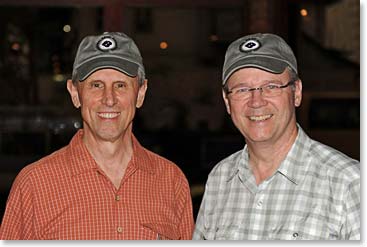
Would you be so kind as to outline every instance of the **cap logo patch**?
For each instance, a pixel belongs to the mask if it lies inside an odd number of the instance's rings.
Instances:
[[[260,42],[255,39],[250,39],[240,45],[240,50],[243,52],[249,52],[255,50],[256,50],[261,46]]]
[[[99,50],[104,51],[112,50],[116,48],[116,41],[111,37],[104,37],[99,41],[98,42],[97,46]]]

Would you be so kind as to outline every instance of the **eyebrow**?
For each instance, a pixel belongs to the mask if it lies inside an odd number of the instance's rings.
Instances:
[[[91,83],[95,82],[99,82],[104,83],[102,80],[98,79],[90,79],[92,80],[88,80],[85,82]]]
[[[92,79],[86,82],[91,83],[99,82],[105,84],[106,82],[104,80],[100,79]],[[118,79],[114,81],[112,81],[112,84],[119,83],[129,84],[128,83],[128,81],[126,80]]]
[[[260,87],[264,85],[272,83],[277,84],[281,84],[283,83],[279,80],[273,79],[269,79],[271,80],[266,80],[264,81],[259,85]],[[249,86],[246,82],[241,82],[243,83],[240,83],[232,87],[232,88],[245,87],[251,88],[253,86]]]
[[[232,88],[245,87],[250,87],[245,83],[240,83],[236,85],[231,87]]]
[[[125,80],[117,80],[112,82],[113,84],[118,83],[122,83],[127,84],[129,83]]]

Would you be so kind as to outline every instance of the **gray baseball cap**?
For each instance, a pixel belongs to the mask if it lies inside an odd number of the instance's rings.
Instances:
[[[115,32],[106,32],[102,34],[94,36],[86,36],[81,42],[78,48],[74,62],[72,75],[73,81],[83,81],[94,72],[100,69],[109,68],[115,69],[132,77],[137,76],[138,69],[140,68],[145,76],[145,72],[141,55],[138,48],[132,39],[123,33]]]
[[[229,45],[225,55],[222,77],[222,85],[224,85],[230,76],[239,69],[249,67],[258,68],[273,73],[278,74],[283,73],[288,65],[297,74],[297,62],[292,50],[286,42],[280,37],[274,34],[260,33],[248,35],[238,39]]]

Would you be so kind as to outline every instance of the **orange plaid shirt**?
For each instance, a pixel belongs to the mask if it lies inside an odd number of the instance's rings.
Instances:
[[[191,239],[194,225],[191,197],[188,182],[181,170],[173,163],[143,148],[133,135],[133,146],[134,154],[127,168],[119,189],[117,189],[98,166],[86,148],[82,141],[83,130],[79,130],[72,139],[69,145],[38,161],[24,168],[16,178],[8,198],[7,205],[0,230],[0,239],[98,239],[102,240],[115,239]]]

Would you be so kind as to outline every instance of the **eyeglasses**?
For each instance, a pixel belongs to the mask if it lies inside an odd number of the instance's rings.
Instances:
[[[279,85],[272,83],[266,84],[260,87],[251,88],[242,86],[241,87],[233,88],[234,89],[228,91],[227,94],[231,99],[236,100],[244,100],[249,98],[252,94],[252,92],[257,90],[261,91],[263,97],[274,97],[278,96],[282,93],[282,89],[294,84],[295,82],[296,81],[291,81],[284,85]]]

